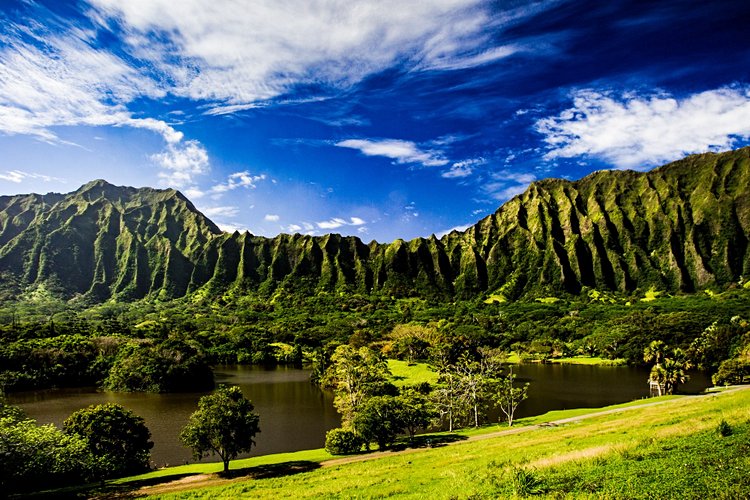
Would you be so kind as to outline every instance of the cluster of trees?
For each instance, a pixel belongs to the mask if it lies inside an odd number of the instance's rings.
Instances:
[[[381,450],[391,446],[399,434],[408,434],[410,443],[418,431],[433,425],[447,425],[448,430],[467,425],[479,425],[486,420],[487,410],[494,405],[500,408],[511,426],[516,408],[525,399],[528,384],[519,387],[514,382],[515,377],[512,372],[503,376],[501,364],[503,360],[496,351],[480,350],[475,358],[464,354],[456,360],[450,359],[452,348],[433,349],[440,381],[434,388],[426,383],[398,388],[389,381],[390,375],[384,355],[366,347],[356,348],[347,344],[336,347],[321,383],[335,390],[334,404],[342,417],[342,428],[329,431],[326,438],[326,447],[332,454],[356,453],[364,446],[367,450],[374,441]]]
[[[0,392],[0,491],[4,493],[19,493],[49,489],[141,473],[150,470],[151,435],[143,418],[118,404],[110,403],[95,405],[76,411],[65,421],[61,430],[51,424],[39,426],[34,420],[27,418],[21,409],[8,404]],[[224,465],[224,471],[228,471],[230,461],[241,453],[250,451],[255,444],[254,437],[259,431],[259,419],[252,404],[236,386],[221,386],[213,393],[200,398],[197,411],[192,414],[180,437],[183,443],[193,450],[196,459],[212,454],[219,455]]]
[[[58,487],[142,472],[149,469],[150,450],[153,445],[143,419],[119,405],[109,403],[90,407],[77,411],[66,420],[61,431],[53,425],[38,425],[18,408],[8,404],[0,397],[0,491],[14,493]]]

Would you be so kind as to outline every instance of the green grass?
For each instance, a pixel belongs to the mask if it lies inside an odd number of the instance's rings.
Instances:
[[[362,498],[398,495],[407,498],[481,498],[512,497],[528,488],[539,491],[542,497],[558,497],[564,495],[587,498],[744,498],[750,490],[750,476],[745,473],[750,466],[750,389],[701,396],[666,399],[664,404],[643,407],[559,426],[409,453],[321,468],[295,474],[258,479],[240,478],[224,485],[169,494],[161,498],[236,498],[247,496],[262,498],[277,497],[299,498],[355,496]],[[716,428],[723,419],[732,427],[731,435],[721,437]],[[571,416],[573,411],[557,412],[554,417]]]
[[[561,363],[585,365],[614,366],[621,366],[626,364],[626,360],[622,359],[610,359],[598,357],[574,356],[576,357],[567,357],[551,359],[550,362],[557,363]]]
[[[392,380],[395,385],[399,387],[406,385],[412,385],[426,382],[432,384],[437,383],[438,376],[436,372],[432,371],[427,363],[409,363],[405,361],[389,359],[388,366],[392,374]]]

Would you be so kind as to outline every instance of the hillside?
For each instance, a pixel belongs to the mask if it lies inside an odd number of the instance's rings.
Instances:
[[[230,478],[208,473],[220,471],[220,464],[196,464],[164,469],[136,477],[113,481],[110,487],[123,494],[164,498],[273,498],[286,495],[302,498],[336,497],[473,498],[513,498],[531,496],[558,498],[563,496],[593,498],[744,498],[750,484],[746,472],[748,464],[747,441],[750,431],[744,409],[750,400],[750,390],[746,387],[702,396],[638,401],[601,410],[585,409],[562,411],[522,420],[519,428],[488,427],[475,434],[452,434],[457,439],[435,448],[416,448],[335,459],[322,450],[256,457],[234,461]],[[729,425],[723,434],[718,431],[721,421]]]
[[[464,232],[383,244],[332,234],[319,237],[283,234],[271,239],[246,233],[223,233],[178,191],[116,187],[98,179],[69,194],[0,196],[0,271],[5,299],[40,287],[64,298],[82,296],[90,302],[149,298],[172,299],[198,291],[218,295],[233,289],[242,293],[270,293],[281,285],[305,291],[318,289],[465,299],[490,292],[502,299],[579,292],[585,287],[625,292],[654,287],[662,290],[692,292],[709,285],[728,285],[750,274],[750,191],[750,147],[725,153],[696,155],[642,174],[630,171],[600,171],[575,182],[553,179],[534,182],[528,189]]]

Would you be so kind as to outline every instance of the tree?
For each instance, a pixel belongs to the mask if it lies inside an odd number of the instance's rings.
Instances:
[[[19,408],[6,404],[0,392],[0,492],[0,496],[27,491],[33,491],[85,482],[99,475],[100,464],[93,456],[84,439],[76,435],[69,435],[61,431],[51,424],[40,426],[33,420],[27,418]]]
[[[690,366],[686,359],[685,354],[680,348],[670,349],[661,341],[653,341],[644,350],[643,359],[647,362],[654,361],[654,365],[651,370],[649,377],[649,382],[657,386],[659,395],[662,395],[662,387],[665,394],[672,394],[676,391],[679,384],[685,382],[688,378],[685,372]]]
[[[394,396],[375,396],[369,398],[362,403],[354,417],[352,424],[355,431],[365,440],[365,444],[375,440],[381,450],[386,449],[394,440],[403,427],[403,423],[401,419],[401,404]]]
[[[396,399],[400,407],[400,416],[401,424],[408,433],[410,442],[412,442],[415,434],[418,430],[427,428],[432,420],[437,414],[434,406],[425,393],[422,392],[415,388],[408,387],[402,389]]]
[[[386,386],[390,372],[386,362],[380,355],[368,348],[364,347],[356,349],[348,345],[340,345],[335,351],[331,358],[332,364],[328,371],[329,382],[335,389],[335,395],[334,405],[342,416],[342,421],[345,427],[351,423],[360,406],[368,397],[389,392]]]
[[[253,403],[244,397],[239,387],[235,386],[221,386],[212,394],[201,397],[198,403],[198,410],[192,414],[187,425],[183,428],[180,437],[184,445],[192,449],[195,457],[199,459],[210,454],[217,454],[221,459],[224,466],[224,473],[228,472],[230,460],[235,458],[241,453],[250,451],[255,442],[254,437],[259,431],[259,416],[253,412],[254,408]]]
[[[93,405],[73,413],[63,424],[63,431],[70,435],[76,435],[86,440],[92,453],[102,464],[109,477],[139,473],[149,470],[150,451],[154,444],[150,440],[151,434],[145,424],[144,419],[118,404],[107,403],[98,405]]]
[[[512,366],[507,376],[499,378],[495,387],[494,399],[498,407],[505,416],[508,422],[508,427],[512,426],[515,412],[520,403],[528,397],[527,393],[529,384],[527,383],[519,387],[514,387],[514,381],[516,376],[512,371]]]

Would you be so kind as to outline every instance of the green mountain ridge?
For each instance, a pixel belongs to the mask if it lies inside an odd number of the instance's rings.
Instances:
[[[562,293],[580,293],[584,287],[624,292],[652,288],[674,292],[693,292],[709,285],[725,286],[750,275],[750,147],[724,153],[695,155],[644,173],[629,171],[600,171],[574,182],[554,178],[532,183],[527,190],[463,232],[384,244],[336,234],[315,236],[281,234],[273,238],[223,232],[178,191],[114,186],[100,179],[67,194],[0,196],[0,280],[6,300],[40,287],[64,298],[82,297],[91,302],[151,298],[167,300],[197,293],[220,295],[229,291],[271,294],[280,287],[299,289],[449,298],[469,298],[490,293],[511,299]]]

